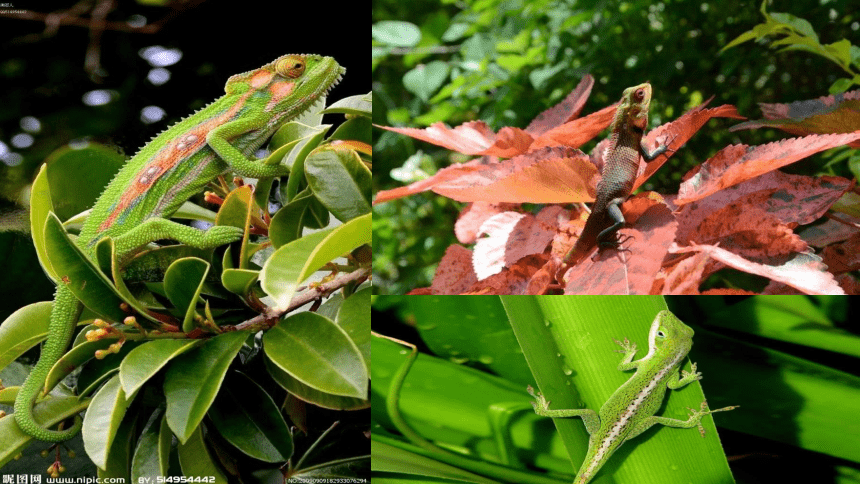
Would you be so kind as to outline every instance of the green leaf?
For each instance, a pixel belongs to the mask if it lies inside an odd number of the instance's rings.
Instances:
[[[126,416],[122,421],[110,446],[105,468],[97,470],[97,477],[101,479],[107,479],[102,482],[129,482],[130,474],[131,457],[133,452],[132,447],[136,439],[138,415],[133,413]]]
[[[195,321],[196,307],[204,282],[210,268],[210,264],[203,260],[192,257],[176,260],[168,269],[164,281],[164,289],[167,296],[178,312],[184,317],[181,327],[184,332],[189,332],[196,327]]]
[[[293,452],[293,444],[289,427],[280,412],[278,406],[269,394],[255,382],[242,373],[235,373],[219,394],[208,413],[216,429],[227,441],[243,453],[256,459],[271,463],[288,461]],[[254,406],[249,406],[246,402],[254,402]]]
[[[164,379],[164,391],[167,402],[166,416],[169,425],[181,443],[185,443],[197,429],[213,401],[224,379],[227,369],[241,348],[248,336],[247,332],[236,331],[221,334],[205,342],[202,346],[173,359]]]
[[[160,339],[147,342],[133,349],[122,361],[120,365],[120,380],[126,394],[132,394],[136,392],[163,367],[173,359],[202,344],[204,340],[184,340]]]
[[[278,367],[303,383],[320,391],[337,395],[367,399],[368,376],[363,359],[356,345],[351,341],[346,332],[327,318],[311,312],[303,312],[289,316],[281,321],[264,335],[263,340],[265,353]]]
[[[185,440],[181,440],[177,448],[177,452],[183,476],[187,478],[202,478],[209,484],[228,484],[228,480],[224,475],[220,467],[213,458],[207,447],[200,427],[195,427],[193,432]]]
[[[833,83],[828,90],[830,94],[840,94],[848,90],[854,83],[851,78],[840,78]]]
[[[371,310],[370,306],[371,294],[372,288],[368,287],[354,293],[343,301],[337,315],[336,320],[337,324],[345,330],[362,354],[368,375],[370,373],[371,359]]]
[[[28,350],[46,338],[51,314],[52,302],[39,302],[22,307],[10,315],[0,326],[0,369],[4,368]]]
[[[64,220],[92,207],[104,188],[125,163],[125,157],[114,149],[94,143],[89,143],[83,149],[64,147],[56,150],[46,159],[48,181],[54,206],[52,210],[60,218]]]
[[[284,245],[297,239],[301,236],[303,227],[303,220],[311,202],[314,200],[313,193],[310,188],[306,188],[288,203],[280,209],[273,216],[269,228],[269,236],[273,246],[277,249]]]
[[[85,449],[90,459],[101,469],[105,469],[108,463],[108,453],[128,407],[133,400],[134,395],[129,395],[128,399],[120,386],[119,378],[115,376],[108,381],[94,396],[84,418],[82,431]]]
[[[372,103],[370,100],[370,94],[366,95],[357,95],[348,97],[340,100],[332,104],[322,111],[323,114],[330,113],[338,113],[361,116],[370,118],[372,115]]]
[[[372,24],[372,39],[390,46],[401,47],[410,47],[418,44],[421,38],[421,33],[419,28],[415,25],[409,22],[401,21],[382,21]]]
[[[65,284],[84,305],[104,318],[111,321],[120,322],[127,316],[121,309],[122,301],[112,284],[69,238],[56,215],[50,213],[45,225],[45,239],[47,252],[51,265],[60,277],[61,284]]]
[[[172,437],[162,408],[158,408],[151,415],[139,438],[133,457],[131,469],[131,482],[142,482],[143,477],[155,478],[168,475],[169,456]]]
[[[445,82],[450,71],[448,64],[442,61],[434,61],[427,64],[421,64],[404,74],[403,79],[403,84],[406,89],[417,96],[426,103],[437,89],[438,90]]]
[[[30,217],[30,226],[34,244],[37,254],[39,262],[46,274],[56,283],[59,279],[48,258],[45,243],[45,224],[53,209],[53,204],[49,185],[48,184],[47,165],[43,164],[40,168],[31,188]]]
[[[291,394],[306,402],[310,403],[317,406],[334,410],[357,410],[367,408],[371,405],[370,400],[366,399],[336,395],[324,392],[310,387],[301,382],[280,368],[267,357],[265,360],[266,367],[270,375],[279,385]]]
[[[354,150],[346,149],[321,148],[316,150],[308,156],[305,162],[305,173],[310,187],[313,191],[315,197],[337,218],[342,221],[350,220],[358,216],[371,213],[370,199],[372,175],[369,169]]]
[[[260,274],[261,285],[264,291],[275,300],[275,309],[287,309],[293,297],[297,286],[325,264],[352,251],[362,245],[371,243],[371,213],[356,218],[334,229],[328,229],[313,233],[285,245],[276,250],[266,262]]]

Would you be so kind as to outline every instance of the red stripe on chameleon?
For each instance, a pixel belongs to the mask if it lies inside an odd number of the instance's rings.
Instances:
[[[164,174],[181,161],[186,159],[206,144],[206,136],[213,129],[224,124],[236,115],[243,106],[248,97],[254,91],[250,91],[227,111],[191,129],[175,140],[171,141],[146,163],[138,176],[125,191],[119,199],[114,209],[102,223],[99,227],[100,231],[108,229],[125,210],[129,208],[136,199],[147,192],[154,183]]]

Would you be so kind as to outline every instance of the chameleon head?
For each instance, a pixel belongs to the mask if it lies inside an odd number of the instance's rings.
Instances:
[[[233,76],[227,81],[226,93],[245,94],[255,98],[255,93],[259,93],[259,99],[265,102],[265,112],[277,114],[279,118],[292,118],[304,112],[317,103],[339,82],[345,71],[333,58],[318,55],[300,54],[289,54],[281,57],[255,70]]]
[[[622,98],[622,107],[624,107],[625,116],[629,121],[633,125],[643,131],[648,126],[648,114],[652,92],[650,84],[646,82],[642,84],[625,89]]]
[[[692,340],[694,333],[693,329],[686,325],[667,309],[657,314],[651,326],[649,334],[649,354],[663,350],[667,346],[672,346],[671,351],[675,352],[679,350],[683,350],[685,355],[692,345]]]

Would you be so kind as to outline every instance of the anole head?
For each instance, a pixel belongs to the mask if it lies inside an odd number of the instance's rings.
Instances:
[[[685,355],[692,346],[692,340],[694,332],[690,327],[686,325],[667,309],[657,314],[651,326],[649,334],[649,354],[670,352],[675,354],[681,350]]]
[[[614,125],[618,122],[623,120],[642,131],[648,126],[648,114],[652,92],[650,84],[646,82],[642,84],[625,89],[618,111]]]
[[[250,96],[249,102],[260,103],[265,112],[271,113],[282,121],[293,118],[307,111],[318,102],[338,83],[345,71],[333,58],[318,55],[290,54],[281,57],[255,70],[233,76],[228,79],[225,89],[228,94],[238,94]]]

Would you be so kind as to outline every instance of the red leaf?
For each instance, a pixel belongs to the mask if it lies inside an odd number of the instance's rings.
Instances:
[[[467,202],[476,201],[522,203],[557,203],[594,200],[588,188],[593,186],[593,178],[597,176],[596,169],[583,152],[572,148],[556,147],[518,156],[501,163],[487,163],[479,159],[462,164],[441,169],[436,175],[404,187],[378,192],[375,204],[430,189],[439,194],[458,201]]]
[[[672,246],[670,253],[681,253],[702,252],[706,253],[713,259],[733,268],[746,272],[767,277],[775,281],[787,284],[807,294],[845,294],[836,282],[833,275],[826,271],[826,267],[818,256],[810,253],[801,253],[795,254],[790,258],[785,258],[777,265],[770,265],[753,262],[719,247],[708,245],[693,245],[686,247]]]
[[[716,117],[743,119],[745,118],[739,115],[735,106],[725,105],[709,109],[703,109],[713,98],[692,109],[674,121],[662,125],[649,132],[643,139],[645,146],[655,147],[658,141],[661,145],[670,140],[669,146],[670,150],[676,150],[680,148],[709,120]],[[672,151],[667,152],[645,165],[644,172],[642,170],[642,161],[640,156],[640,173],[634,185],[634,190],[639,187],[659,169],[672,155]]]
[[[572,92],[560,103],[544,111],[534,118],[525,130],[529,134],[536,137],[555,127],[578,117],[586,102],[589,96],[594,83],[594,79],[590,74],[586,74]]]
[[[841,243],[831,245],[825,248],[821,254],[830,271],[837,275],[848,272],[854,271],[860,269],[860,234],[856,234],[846,241]]]
[[[472,252],[464,247],[457,245],[453,245],[448,247],[438,266],[431,285],[431,292],[435,295],[453,295],[460,294],[467,290],[477,281],[471,262]]]
[[[731,145],[725,148],[702,164],[696,167],[685,176],[685,181],[681,184],[678,197],[674,202],[678,205],[686,204],[703,198],[716,192],[777,169],[823,150],[846,144],[860,139],[860,131],[848,134],[820,135],[812,135],[801,138],[794,138],[757,146]]]
[[[380,128],[408,136],[469,155],[489,155],[507,158],[522,153],[526,152],[533,140],[532,136],[519,128],[507,127],[501,129],[497,136],[483,121],[470,121],[452,129],[439,121],[424,129],[412,128],[398,128],[375,125]]]
[[[662,271],[662,277],[658,277],[655,281],[655,286],[652,290],[652,294],[696,295],[700,293],[698,289],[704,277],[705,270],[710,259],[706,253],[698,253],[689,257],[685,257],[672,264],[670,267],[664,267]]]
[[[505,267],[511,267],[519,260],[529,255],[543,253],[547,246],[552,240],[557,228],[557,224],[545,223],[533,215],[525,213],[507,212],[495,215],[487,220],[481,227],[479,233],[485,233],[489,237],[479,238],[473,251],[473,265],[479,281],[498,273]],[[552,212],[558,213],[563,210],[560,206],[545,208],[543,217],[552,220]]]
[[[799,101],[788,104],[777,104],[759,103],[766,120],[758,120],[741,123],[732,127],[730,131],[768,127],[780,129],[794,135],[848,133],[860,130],[860,89],[850,92],[809,100]],[[860,142],[850,142],[849,146],[856,148],[860,147]]]
[[[827,176],[815,178],[806,176],[786,174],[778,171],[773,171],[736,185],[732,190],[720,190],[694,203],[686,204],[676,210],[676,216],[679,222],[678,241],[683,244],[691,240],[702,241],[695,233],[704,219],[710,215],[739,200],[746,200],[757,204],[784,223],[808,224],[820,218],[853,184],[844,178]]]
[[[544,147],[559,146],[567,146],[576,148],[581,146],[593,138],[603,130],[610,125],[615,113],[618,102],[596,112],[564,124],[546,132],[535,140],[528,149],[534,151]]]
[[[489,218],[496,214],[515,210],[519,205],[506,203],[496,204],[489,202],[479,202],[469,203],[461,212],[455,224],[454,229],[457,239],[460,243],[467,244],[474,243],[481,225]]]
[[[604,250],[593,260],[589,256],[566,272],[564,294],[649,294],[664,258],[674,238],[677,225],[668,207],[663,204],[640,195],[634,198],[633,204],[644,204],[650,206],[639,218],[630,217],[630,228],[619,230],[619,235],[623,238],[628,235],[633,237],[625,246],[629,251]],[[631,214],[632,210],[625,210],[625,217]],[[628,206],[629,202],[623,205]]]

